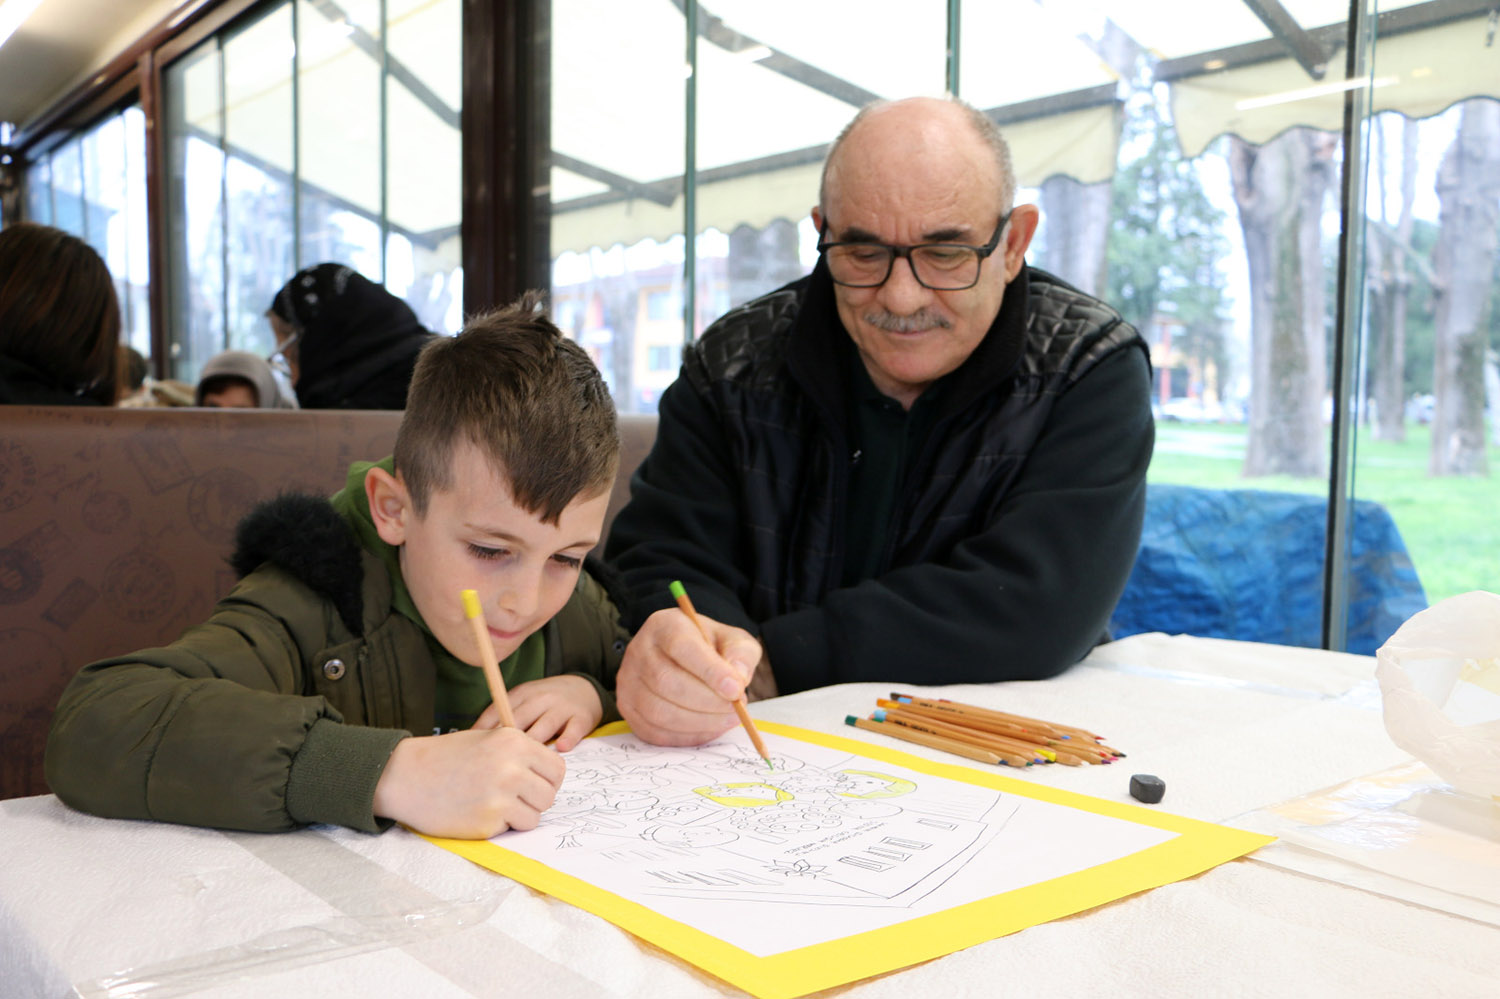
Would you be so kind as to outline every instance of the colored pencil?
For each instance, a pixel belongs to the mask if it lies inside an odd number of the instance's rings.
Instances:
[[[897,711],[877,708],[870,720],[892,724],[950,741],[963,743],[984,751],[996,753],[1002,761],[1012,766],[1025,766],[1044,761],[1033,749],[1006,742],[954,726],[948,726],[930,718],[907,715]]]
[[[902,717],[932,725],[947,737],[980,745],[998,752],[1017,752],[1070,766],[1111,763],[1125,754],[1100,743],[1100,737],[1087,730],[946,699],[923,698],[892,691],[890,699],[877,698],[877,706],[891,721]]]
[[[892,691],[891,699],[905,701],[941,709],[945,708],[956,713],[997,719],[1052,732],[1056,736],[1086,739],[1094,743],[1102,743],[1103,737],[1088,730],[1074,726],[1060,724],[945,699],[934,699],[918,698]],[[1101,747],[1113,755],[1120,756],[1126,755],[1109,747]]]
[[[969,715],[927,706],[920,703],[877,698],[877,706],[889,709],[897,709],[943,720],[949,723],[1044,744],[1050,737],[1030,728],[975,715]]]
[[[908,742],[925,746],[986,763],[999,764],[1003,761],[998,754],[977,747],[899,726],[849,715],[845,717],[846,724]]]
[[[871,715],[877,720],[887,720],[930,728],[935,734],[960,741],[967,741],[1002,753],[1023,754],[1031,762],[1048,762],[1039,747],[993,733],[951,723],[941,719],[896,708],[881,706]]]
[[[920,698],[893,692],[892,700],[960,716],[1001,722],[1019,726],[1038,734],[1058,737],[1065,734],[1064,728],[1045,721],[945,699]]]
[[[478,649],[480,664],[489,686],[493,702],[497,708],[502,726],[517,727],[498,664],[494,648],[476,591],[472,589],[464,589],[461,594],[464,611],[473,631]]]
[[[741,724],[755,748],[769,769],[774,769],[767,750],[748,710],[745,698],[742,694],[732,702],[734,708]],[[669,590],[682,610],[698,629],[700,633],[713,649],[714,644],[680,581],[673,581],[669,586]]]

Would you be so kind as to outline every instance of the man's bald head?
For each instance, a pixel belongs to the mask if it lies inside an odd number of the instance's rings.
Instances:
[[[987,115],[958,98],[917,97],[894,101],[874,101],[862,108],[835,139],[825,160],[820,184],[819,205],[825,215],[827,211],[829,175],[838,169],[851,137],[859,133],[851,151],[860,154],[879,149],[885,144],[911,141],[924,134],[959,142],[968,137],[981,143],[993,160],[1001,210],[1006,211],[1013,205],[1016,187],[1009,146],[996,125]]]

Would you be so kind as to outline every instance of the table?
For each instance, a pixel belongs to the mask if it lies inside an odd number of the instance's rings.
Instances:
[[[246,834],[96,818],[71,811],[50,795],[0,802],[0,996],[337,996],[691,997],[740,994],[730,987],[596,917],[474,865],[399,828],[377,836],[324,826],[280,835]],[[988,942],[922,965],[826,992],[865,999],[1057,994],[1115,996],[1494,996],[1500,979],[1500,927],[1285,868],[1252,855],[1192,878]],[[1061,677],[1042,682],[911,689],[1088,727],[1131,755],[1113,766],[1030,768],[1022,779],[1125,802],[1132,772],[1157,773],[1168,785],[1163,810],[1231,825],[1257,809],[1408,760],[1383,731],[1371,657],[1148,633],[1103,646]],[[858,683],[782,697],[752,705],[756,717],[832,732],[953,763],[953,757],[844,726],[844,715],[865,713],[890,686]]]

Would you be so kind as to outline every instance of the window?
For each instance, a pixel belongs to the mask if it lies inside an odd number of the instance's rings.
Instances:
[[[1275,494],[1309,502],[1296,556],[1315,627],[1294,640],[1319,645],[1319,573],[1331,495],[1338,545],[1328,642],[1368,653],[1400,620],[1372,617],[1376,585],[1416,574],[1429,600],[1493,583],[1500,425],[1500,277],[1497,273],[1499,80],[1488,68],[1489,13],[1456,0],[1395,0],[1368,14],[1356,48],[1361,71],[1345,80],[1349,5],[1284,0],[1294,31],[1241,0],[1211,0],[1190,18],[1148,0],[1095,4],[922,0],[807,3],[755,0],[607,5],[551,0],[549,106],[551,129],[550,225],[553,299],[574,305],[572,333],[600,355],[621,409],[651,408],[661,389],[659,323],[669,322],[665,286],[687,303],[686,341],[729,308],[805,274],[816,260],[808,217],[827,144],[868,99],[953,91],[993,117],[1009,140],[1022,199],[1040,204],[1043,218],[1029,260],[1112,303],[1147,336],[1154,356],[1158,443],[1150,483]],[[1347,220],[1340,209],[1345,162],[1365,196]],[[1343,140],[1345,97],[1352,94],[1356,142]],[[1376,539],[1369,525],[1383,516],[1395,527]],[[1435,287],[1461,287],[1460,298],[1438,299]],[[1461,203],[1485,206],[1464,224]]]
[[[150,356],[149,261],[145,171],[146,121],[139,105],[106,115],[92,126],[33,159],[26,170],[26,218],[66,230],[90,244],[102,257],[112,275],[121,311],[122,339],[146,356]]]
[[[311,0],[287,0],[209,39],[165,68],[174,373],[191,381],[208,357],[227,348],[269,352],[272,339],[265,315],[277,290],[297,269],[328,260],[347,264],[406,300],[429,329],[455,333],[462,322],[462,278],[459,258],[460,170],[460,0],[356,0],[335,5]]]
[[[671,371],[675,369],[677,353],[671,346],[663,345],[648,346],[648,369],[653,372]]]

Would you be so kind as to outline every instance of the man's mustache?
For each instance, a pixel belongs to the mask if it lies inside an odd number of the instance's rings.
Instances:
[[[907,333],[930,329],[949,329],[952,324],[948,318],[931,310],[925,308],[906,316],[899,316],[883,310],[866,314],[863,318],[869,324],[886,332]]]

